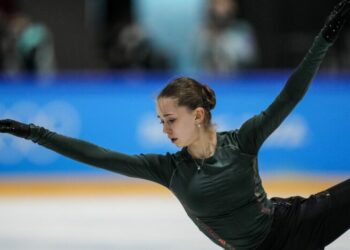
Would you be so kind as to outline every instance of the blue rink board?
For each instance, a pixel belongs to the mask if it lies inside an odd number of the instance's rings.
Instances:
[[[171,78],[166,75],[130,75],[126,74],[104,75],[86,75],[64,75],[39,81],[31,78],[4,79],[0,80],[0,118],[11,118],[42,125],[60,133],[90,141],[101,146],[128,154],[173,152],[177,150],[162,133],[155,111],[155,97],[164,84]],[[350,139],[350,75],[329,75],[324,73],[317,77],[307,95],[277,131],[269,138],[261,149],[259,157],[260,171],[267,173],[290,172],[307,172],[327,175],[349,173],[350,169],[349,143]],[[199,80],[208,83],[216,92],[218,101],[213,116],[219,130],[234,129],[239,127],[243,121],[265,109],[279,92],[287,78],[289,72],[260,72],[252,74],[245,74],[229,77],[200,76]],[[43,174],[64,175],[69,174],[88,175],[107,174],[107,172],[92,168],[57,155],[32,143],[6,135],[0,135],[0,175],[5,176],[11,175],[20,176]]]

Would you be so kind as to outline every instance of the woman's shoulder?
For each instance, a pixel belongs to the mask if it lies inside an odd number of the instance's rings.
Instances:
[[[234,129],[236,130],[230,130],[217,132],[217,141],[218,145],[236,144],[237,144],[237,137],[238,129]]]

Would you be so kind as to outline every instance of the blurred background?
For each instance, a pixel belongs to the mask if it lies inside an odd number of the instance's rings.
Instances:
[[[107,148],[130,154],[175,152],[179,149],[171,145],[163,134],[155,112],[155,97],[164,85],[175,77],[186,75],[208,84],[216,91],[218,103],[213,115],[219,131],[238,128],[246,119],[266,108],[281,89],[291,73],[304,56],[332,8],[339,1],[302,1],[204,0],[125,0],[121,1],[103,0],[33,0],[29,1],[0,0],[0,118],[10,118],[43,126],[60,133],[89,141]],[[5,135],[0,135],[0,249],[219,249],[203,236],[186,216],[179,203],[170,192],[155,184],[122,176],[72,161],[29,142]],[[327,56],[306,97],[282,125],[265,143],[260,154],[260,172],[269,196],[311,195],[349,177],[350,169],[349,147],[350,103],[350,28],[348,23]],[[350,235],[346,234],[328,249],[348,249]]]

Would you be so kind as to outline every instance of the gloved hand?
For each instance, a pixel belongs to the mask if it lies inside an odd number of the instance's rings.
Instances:
[[[23,138],[28,138],[30,134],[30,126],[26,124],[21,123],[13,120],[7,119],[3,120],[0,120],[0,132],[3,133],[7,133]]]
[[[325,40],[326,40],[331,43],[333,43],[339,35],[340,31],[344,24],[346,19],[346,15],[348,14],[350,7],[350,0],[341,0],[334,8],[330,15],[328,17],[323,28],[322,27],[321,33]]]

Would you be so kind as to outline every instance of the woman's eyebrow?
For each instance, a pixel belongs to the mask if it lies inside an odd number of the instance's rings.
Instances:
[[[164,114],[164,118],[165,117],[169,116],[174,114]],[[157,114],[157,118],[160,118],[159,114],[158,116]]]

